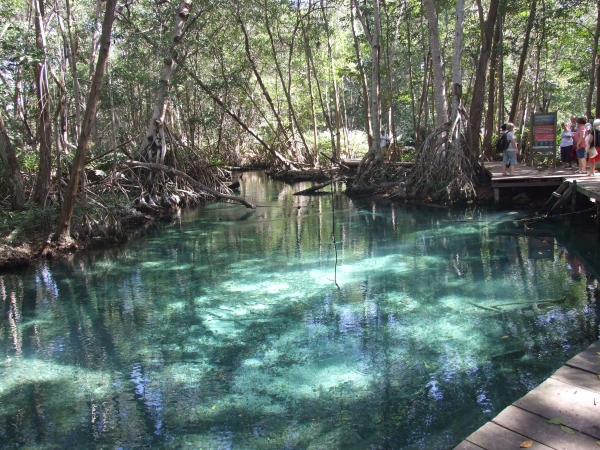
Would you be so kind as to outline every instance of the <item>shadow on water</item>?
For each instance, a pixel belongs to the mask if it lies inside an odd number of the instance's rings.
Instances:
[[[252,213],[237,205],[219,203],[175,216],[173,221],[143,231],[125,247],[74,256],[69,260],[48,262],[28,271],[0,276],[0,347],[4,355],[0,368],[0,448],[59,448],[358,449],[449,449],[508,405],[547,378],[555,370],[597,338],[596,274],[599,269],[597,237],[582,224],[540,224],[526,231],[517,213],[491,211],[474,207],[458,211],[399,206],[347,199],[343,194],[297,197],[292,193],[310,186],[307,182],[292,187],[249,172],[240,186],[241,195],[260,207]],[[332,200],[334,205],[338,264],[334,271]]]

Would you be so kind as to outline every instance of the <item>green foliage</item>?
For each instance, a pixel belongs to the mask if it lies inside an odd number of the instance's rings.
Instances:
[[[47,208],[43,208],[29,202],[23,211],[16,212],[0,208],[0,235],[5,237],[13,233],[10,238],[19,240],[29,238],[34,239],[45,238],[50,233],[54,231],[54,225],[57,221],[60,211],[57,205]]]

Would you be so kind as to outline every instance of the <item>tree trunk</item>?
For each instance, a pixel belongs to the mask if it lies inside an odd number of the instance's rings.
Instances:
[[[386,48],[386,78],[387,96],[388,102],[387,106],[388,126],[388,133],[393,136],[395,132],[394,115],[394,101],[393,78],[393,68],[396,60],[399,29],[402,17],[402,12],[399,13],[395,23],[394,32],[391,48],[389,44],[390,40],[389,31],[389,26],[387,27],[386,40],[387,45]]]
[[[339,97],[337,83],[337,78],[335,70],[335,63],[333,55],[329,25],[329,23],[323,0],[321,0],[321,9],[326,31],[327,43],[331,77],[332,81],[335,115],[335,123],[336,139],[334,148],[332,152],[335,158],[339,158],[341,153],[340,118],[340,112]]]
[[[94,67],[98,48],[98,41],[100,34],[102,3],[105,0],[96,0],[93,17],[93,29],[91,43],[88,72],[88,85],[92,84]],[[98,142],[98,137],[97,116],[93,119],[92,130],[93,142]]]
[[[595,110],[596,114],[595,116],[596,118],[600,118],[600,57],[598,56],[597,55],[596,62],[596,97],[596,101]],[[600,24],[600,6],[599,4],[598,11],[598,21]]]
[[[354,7],[355,9],[354,0],[351,0],[351,25],[355,52],[357,60],[357,64],[359,71],[359,76],[363,99],[363,111],[366,131],[367,131],[369,149],[372,145],[373,139],[373,132],[371,124],[371,117],[368,93],[367,77],[364,68],[363,60],[361,56],[359,43],[355,28]]]
[[[464,4],[464,0],[456,0],[456,20],[455,33],[454,48],[452,64],[452,103],[451,122],[455,123],[460,114],[460,110],[462,98],[462,54],[463,42]],[[462,134],[457,131],[455,138],[456,139],[462,140]]]
[[[414,90],[414,84],[412,66],[411,36],[410,20],[410,16],[407,10],[406,15],[407,43],[407,53],[408,75],[408,85],[410,97],[413,127],[413,138],[416,144],[418,140],[418,126],[419,128],[418,120],[418,116],[420,116],[420,110],[417,114]]]
[[[73,52],[75,48],[75,44],[72,33],[72,18],[70,4],[70,0],[66,0],[67,18],[67,24],[68,38],[64,35],[63,38],[65,42],[65,50],[68,54],[71,73],[73,80],[73,90],[76,122],[74,127],[75,131],[74,142],[78,142],[81,126],[81,95],[76,64],[76,56]]]
[[[105,69],[109,54],[112,27],[114,19],[116,0],[106,0],[106,8],[103,20],[99,54],[89,94],[83,119],[82,127],[75,156],[73,163],[62,209],[54,239],[62,237],[69,237],[72,217],[77,195],[77,190],[79,183],[79,178],[83,169],[92,129],[92,125],[100,95]]]
[[[491,0],[486,21],[482,28],[482,36],[483,40],[480,52],[479,60],[477,66],[475,80],[469,113],[469,125],[467,129],[467,143],[473,155],[479,155],[480,129],[483,113],[485,97],[486,79],[488,62],[492,51],[492,41],[499,3],[499,0]],[[490,91],[493,92],[493,80],[490,78]]]
[[[38,113],[38,118],[37,135],[39,143],[39,166],[34,191],[32,197],[33,201],[40,205],[44,205],[50,188],[52,156],[52,138],[50,106],[50,98],[48,82],[48,68],[46,56],[46,39],[44,27],[44,7],[43,0],[34,0],[35,8],[35,19],[36,45],[41,54],[41,60],[35,64],[36,91],[37,95]]]
[[[291,118],[291,122],[295,127],[299,134],[303,145],[308,155],[310,152],[307,145],[294,108],[291,95],[291,83],[286,84],[277,55],[277,51],[273,35],[271,30],[267,7],[265,4],[265,23],[271,45],[276,71],[279,76],[282,87],[288,104],[288,108]],[[295,36],[299,23],[296,23],[293,33],[293,37],[295,40]],[[293,41],[290,44],[290,58],[293,51]],[[291,146],[295,154],[295,142],[291,142]]]
[[[448,110],[446,96],[444,66],[441,50],[439,36],[439,30],[437,18],[437,14],[433,0],[423,0],[425,7],[429,24],[430,47],[434,77],[434,94],[436,118],[436,124],[438,128],[448,121]]]
[[[163,67],[161,77],[159,82],[154,111],[148,125],[146,133],[146,141],[141,143],[139,153],[144,156],[145,150],[150,149],[146,159],[162,164],[166,155],[166,139],[164,133],[164,124],[167,107],[167,99],[171,86],[171,79],[173,72],[175,49],[181,40],[184,30],[184,26],[189,16],[189,9],[192,3],[191,0],[181,0],[175,19],[173,30],[170,39],[170,47],[167,55],[163,60]]]
[[[310,61],[310,44],[305,25],[302,23],[302,28],[304,40],[306,61],[307,75],[311,109],[311,115],[313,130],[313,158],[312,165],[316,167],[319,161],[318,154],[318,127],[315,106],[315,102],[312,83],[312,73]]]
[[[14,210],[23,210],[25,203],[25,195],[23,181],[21,171],[15,150],[12,144],[0,114],[0,160],[8,177],[8,184],[11,208]]]
[[[504,21],[504,13],[502,12],[500,16],[500,22],[498,26],[500,27],[499,56],[498,54],[498,123],[504,123],[506,115],[505,109],[504,70],[504,54],[503,50],[504,42],[504,35],[503,31]]]
[[[278,132],[282,133],[284,141],[288,141],[289,139],[287,129],[284,125],[267,88],[257,67],[255,59],[251,52],[249,36],[244,23],[238,11],[236,11],[236,19],[244,35],[244,39],[245,53],[262,93],[270,108],[271,112],[277,121],[278,129],[277,127]]]
[[[527,57],[530,40],[531,31],[533,27],[536,12],[537,0],[532,0],[531,8],[526,26],[524,41],[515,82],[511,106],[509,117],[509,121],[514,123],[516,118],[520,96],[521,88],[521,82],[523,78],[525,62]]]
[[[373,32],[371,35],[365,19],[357,3],[357,0],[354,0],[358,16],[370,45],[371,49],[372,72],[371,76],[370,97],[371,125],[373,136],[373,140],[370,149],[361,161],[357,170],[357,182],[360,183],[366,180],[371,173],[373,168],[381,164],[383,160],[379,137],[380,135],[380,27],[380,5],[379,0],[373,0]]]
[[[494,116],[495,105],[496,83],[496,68],[499,56],[499,49],[500,35],[502,31],[501,24],[501,17],[497,16],[495,27],[494,39],[490,65],[489,85],[488,90],[488,106],[485,123],[483,150],[484,153],[490,160],[492,151],[492,138],[497,128],[495,125]],[[502,83],[500,79],[498,83]]]
[[[593,117],[591,112],[592,110],[592,101],[595,82],[597,75],[597,61],[600,32],[600,2],[597,2],[597,19],[595,31],[593,38],[591,61],[590,79],[586,102],[586,113],[589,118]],[[600,111],[597,104],[596,107],[596,117],[600,117]],[[600,95],[600,85],[597,85],[597,96]]]
[[[415,148],[420,148],[422,137],[427,134],[428,122],[428,111],[429,107],[428,100],[431,68],[430,67],[430,53],[428,52],[424,55],[423,71],[423,80],[418,110],[416,135],[415,140]]]

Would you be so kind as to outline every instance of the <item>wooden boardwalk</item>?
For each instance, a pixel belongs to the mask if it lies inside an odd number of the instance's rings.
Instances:
[[[487,162],[483,165],[491,177],[491,184],[494,191],[495,200],[499,200],[500,189],[512,187],[560,186],[565,181],[572,183],[575,179],[577,182],[577,192],[594,199],[600,200],[600,168],[596,168],[596,176],[590,177],[584,174],[574,174],[577,168],[567,169],[560,168],[540,170],[536,168],[521,164],[516,167],[514,176],[502,176],[502,166],[501,162]]]
[[[526,395],[503,410],[500,414],[473,433],[454,449],[461,450],[497,450],[518,449],[523,442],[531,441],[530,449],[580,450],[600,450],[600,340],[570,360],[547,380]],[[560,424],[549,423],[549,419],[561,419]]]

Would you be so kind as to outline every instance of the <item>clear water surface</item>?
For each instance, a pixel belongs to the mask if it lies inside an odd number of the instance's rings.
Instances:
[[[343,192],[302,198],[292,193],[310,185],[292,186],[270,180],[259,173],[246,173],[240,194],[260,206],[254,212],[236,204],[219,203],[179,214],[172,222],[155,225],[140,232],[126,246],[44,263],[27,271],[0,275],[0,447],[38,449],[133,449],[144,448],[203,449],[449,449],[535,386],[597,338],[595,287],[595,227],[580,249],[570,242],[566,224],[526,231],[515,212],[490,212],[476,207],[460,211],[379,204],[346,198]]]

